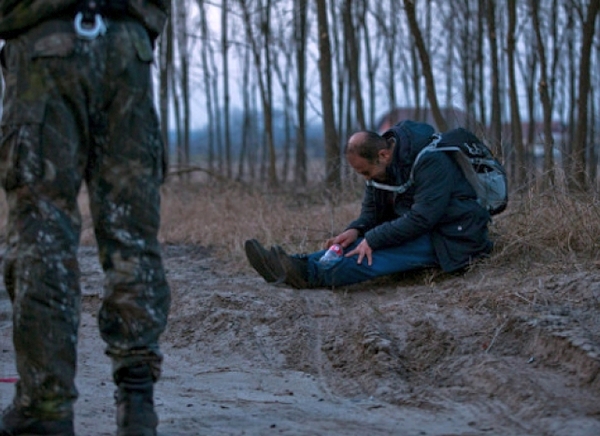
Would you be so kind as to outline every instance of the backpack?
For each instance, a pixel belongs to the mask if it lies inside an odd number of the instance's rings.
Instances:
[[[492,215],[498,214],[506,209],[508,202],[508,183],[505,169],[502,165],[494,156],[491,151],[480,139],[467,129],[457,128],[447,132],[434,134],[431,142],[419,152],[411,169],[409,183],[413,183],[413,173],[415,165],[424,154],[431,152],[442,151],[451,153],[476,192],[479,203]]]

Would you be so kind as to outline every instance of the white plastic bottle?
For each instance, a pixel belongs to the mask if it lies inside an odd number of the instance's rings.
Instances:
[[[323,255],[319,260],[319,263],[329,266],[335,263],[340,260],[343,256],[343,247],[339,244],[333,244]]]

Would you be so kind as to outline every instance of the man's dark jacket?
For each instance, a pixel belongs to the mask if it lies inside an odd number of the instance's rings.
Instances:
[[[16,37],[25,30],[47,20],[71,15],[75,17],[75,12],[80,2],[79,0],[0,0],[0,39],[8,39]],[[165,24],[170,8],[170,0],[128,0],[126,14],[143,24],[153,39],[161,32]]]
[[[360,230],[373,250],[399,245],[423,235],[429,233],[440,265],[444,271],[451,272],[467,266],[471,260],[491,251],[492,244],[488,237],[487,226],[491,215],[476,201],[476,193],[451,155],[445,152],[431,152],[423,154],[414,168],[414,185],[402,195],[368,186],[363,197],[361,216],[347,227]],[[412,165],[419,151],[429,143],[434,130],[430,125],[407,120],[396,125],[382,135],[387,138],[392,137],[396,140],[392,162],[387,168],[387,174],[392,185],[401,185],[408,181]]]

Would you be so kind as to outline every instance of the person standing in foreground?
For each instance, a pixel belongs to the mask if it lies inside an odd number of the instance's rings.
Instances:
[[[326,241],[325,246],[340,244],[346,254],[333,264],[322,264],[319,260],[326,250],[304,255],[287,255],[280,246],[275,246],[268,250],[255,239],[245,241],[245,251],[250,264],[269,283],[284,283],[296,288],[332,287],[352,284],[399,272],[437,266],[450,273],[467,267],[471,261],[491,252],[492,244],[488,237],[489,212],[478,203],[476,193],[453,158],[445,152],[427,153],[414,166],[414,184],[407,186],[415,157],[431,140],[434,130],[431,125],[405,120],[381,135],[374,132],[360,131],[350,137],[345,149],[345,156],[350,166],[367,181],[360,216],[340,234]]]
[[[170,294],[157,237],[160,221],[160,188],[166,169],[166,157],[153,98],[151,71],[154,41],[163,28],[171,6],[168,0],[129,1],[125,0],[8,0],[0,2],[0,38],[5,41],[0,58],[6,85],[0,147],[0,177],[9,205],[4,281],[13,305],[13,340],[19,377],[13,401],[0,417],[0,435],[74,435],[73,406],[78,394],[75,384],[77,342],[81,296],[77,256],[81,227],[77,199],[82,183],[86,182],[100,261],[106,275],[104,295],[98,318],[100,331],[112,364],[116,393],[118,436],[154,436],[158,422],[153,403],[153,386],[160,376],[162,357],[157,340],[165,329],[170,305]]]

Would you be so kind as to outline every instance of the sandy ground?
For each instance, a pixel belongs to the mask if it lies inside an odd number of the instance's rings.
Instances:
[[[447,276],[428,271],[335,290],[294,290],[271,286],[251,271],[233,274],[200,246],[164,246],[164,254],[174,298],[170,322],[162,344],[165,355],[163,379],[156,385],[156,402],[161,421],[160,436],[225,435],[541,435],[600,436],[600,269],[596,266],[561,271],[543,265],[513,266],[509,271],[482,265],[461,276]],[[97,329],[96,313],[101,299],[102,278],[94,247],[82,247],[80,253],[84,299],[80,335],[78,386],[81,395],[76,406],[76,431],[79,436],[115,435],[113,391],[109,366]],[[12,398],[15,376],[10,317],[11,308],[4,291],[0,289],[0,406],[6,406]]]

